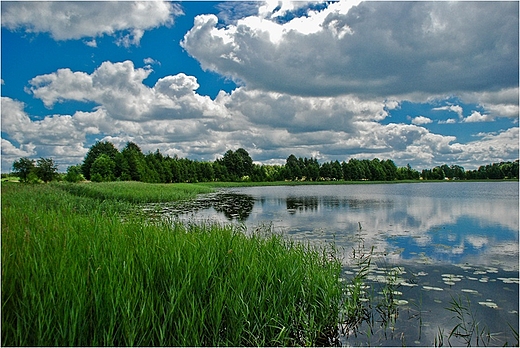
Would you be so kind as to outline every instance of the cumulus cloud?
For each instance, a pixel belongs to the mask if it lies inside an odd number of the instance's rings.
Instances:
[[[89,2],[63,1],[21,2],[16,1],[2,3],[1,25],[10,30],[22,30],[28,33],[49,33],[54,40],[64,40],[99,37],[105,35],[117,35],[116,43],[123,46],[138,45],[145,31],[164,25],[172,25],[174,17],[182,14],[180,7],[170,2],[162,1],[143,1],[139,2],[111,1],[97,2],[95,7]],[[85,43],[90,46],[95,47],[97,42],[93,39]]]
[[[438,124],[454,124],[458,122],[455,119],[451,118],[450,118],[446,120],[440,120],[439,119]]]
[[[215,15],[202,15],[195,18],[193,27],[185,36],[181,44],[187,52],[198,60],[204,69],[215,71],[253,88],[305,96],[328,96],[348,94],[387,96],[415,93],[446,94],[457,92],[480,92],[484,89],[514,88],[518,82],[518,2],[363,2],[356,6],[340,1],[320,11],[316,10],[282,23],[273,19],[272,6],[255,16],[248,16],[222,28]]]
[[[468,144],[459,143],[456,137],[436,134],[420,126],[433,121],[425,116],[414,117],[411,124],[392,123],[381,124],[391,110],[400,108],[398,100],[346,94],[338,96],[302,96],[272,91],[265,91],[242,86],[229,93],[222,91],[213,99],[198,94],[199,83],[195,77],[182,73],[159,78],[151,88],[142,82],[152,73],[150,68],[139,68],[129,61],[115,63],[106,61],[91,73],[61,69],[53,73],[37,76],[30,80],[27,91],[43,101],[48,108],[69,101],[92,102],[97,105],[89,112],[78,111],[72,115],[39,115],[38,120],[26,113],[24,104],[9,97],[2,97],[2,132],[6,134],[2,160],[4,165],[21,154],[37,154],[44,157],[57,156],[69,165],[80,163],[91,144],[87,142],[87,136],[110,141],[121,149],[127,141],[135,141],[145,152],[160,149],[164,154],[208,160],[222,156],[229,149],[246,148],[255,160],[270,163],[284,163],[289,153],[304,157],[319,156],[320,161],[347,160],[351,157],[393,159],[399,165],[409,163],[416,169],[428,168],[441,163],[458,163],[471,170],[471,164],[516,159],[518,155],[518,128],[491,134],[482,134],[474,141]],[[475,114],[466,119],[477,119],[479,115]],[[457,108],[445,109],[457,113]]]
[[[66,100],[84,101],[93,101],[102,106],[114,119],[140,121],[152,118],[168,119],[185,118],[196,118],[219,112],[218,108],[209,97],[199,95],[195,91],[199,86],[195,77],[186,75],[182,73],[174,76],[169,76],[159,79],[153,88],[143,85],[143,80],[147,78],[152,70],[148,68],[135,68],[133,62],[129,61],[114,63],[106,61],[91,74],[80,72],[74,72],[69,69],[61,69],[54,73],[38,76],[30,80],[28,91],[43,101],[46,106],[50,108],[56,103]]]
[[[477,111],[473,111],[471,115],[463,119],[463,122],[473,123],[474,122],[489,122],[494,120],[494,118],[489,115],[483,114]]]
[[[454,112],[458,114],[460,120],[461,119],[464,117],[463,114],[463,109],[461,106],[457,105],[448,105],[446,106],[433,108],[432,110],[435,111],[440,111],[442,110]]]
[[[354,120],[381,120],[387,116],[384,103],[380,101],[362,100],[355,96],[329,97],[306,97],[294,96],[273,92],[266,92],[244,88],[239,88],[230,94],[222,97],[217,100],[224,104],[228,110],[234,114],[238,113],[255,125],[260,125],[275,128],[283,128],[291,133],[314,132],[335,129],[333,130],[349,133],[355,132]]]
[[[55,156],[60,159],[56,163],[78,164],[88,150],[84,148],[86,134],[96,134],[99,130],[97,126],[83,124],[77,119],[69,115],[54,115],[46,116],[41,120],[33,121],[25,111],[25,104],[7,97],[1,97],[1,107],[2,131],[8,138],[2,137],[2,168],[9,168],[17,158],[26,156],[51,157]]]
[[[414,118],[413,118],[411,122],[415,125],[419,125],[428,124],[433,122],[430,118],[423,116],[418,116]]]
[[[512,88],[506,88],[496,91],[488,91],[469,93],[462,93],[461,98],[468,102],[476,103],[482,106],[489,113],[496,117],[502,117],[519,118],[519,87],[514,87]]]

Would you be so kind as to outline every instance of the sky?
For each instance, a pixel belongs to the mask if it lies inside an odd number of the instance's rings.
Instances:
[[[1,1],[1,172],[9,172],[20,157],[53,159],[62,173],[71,165],[81,164],[89,148],[97,141],[110,141],[120,150],[131,140],[145,153],[159,151],[164,154],[208,162],[222,157],[227,150],[246,149],[256,164],[283,164],[290,154],[324,161],[375,158],[393,160],[397,166],[409,165],[418,170],[445,164],[458,164],[469,170],[489,163],[516,160],[519,156],[519,2],[478,2],[460,1],[408,2],[347,0],[337,2],[235,1],[55,2]]]

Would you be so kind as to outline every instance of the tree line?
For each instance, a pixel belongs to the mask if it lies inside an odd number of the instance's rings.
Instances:
[[[109,181],[139,181],[151,183],[205,182],[212,181],[251,181],[256,182],[271,181],[361,181],[428,180],[474,180],[497,179],[519,179],[519,161],[494,163],[482,166],[475,170],[466,171],[459,165],[444,165],[418,171],[409,166],[397,167],[391,159],[382,160],[375,158],[371,160],[351,158],[348,162],[331,161],[320,164],[315,158],[298,158],[292,154],[286,160],[285,165],[275,165],[255,164],[247,151],[241,147],[237,151],[229,150],[220,158],[212,162],[165,156],[159,150],[144,154],[137,144],[129,141],[120,152],[110,141],[96,142],[88,151],[82,164],[68,167],[66,174],[61,177],[57,172],[57,167],[52,159],[39,158],[36,162],[24,157],[13,163],[13,172],[23,181],[33,181],[38,179],[47,182],[60,178],[72,182],[87,180],[96,182]]]

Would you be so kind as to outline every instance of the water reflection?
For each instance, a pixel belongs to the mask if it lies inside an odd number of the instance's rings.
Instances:
[[[440,329],[450,333],[456,323],[452,322],[453,313],[446,310],[452,298],[463,295],[469,298],[478,318],[495,336],[490,345],[515,344],[507,325],[518,327],[519,212],[518,183],[462,183],[423,183],[419,184],[258,187],[227,189],[215,194],[202,196],[187,205],[162,206],[163,212],[182,219],[245,224],[249,230],[266,223],[295,239],[327,244],[332,241],[340,250],[344,250],[346,277],[354,269],[348,255],[362,242],[367,250],[374,248],[374,269],[369,276],[369,289],[377,298],[385,267],[402,266],[404,270],[398,291],[403,294],[399,306],[399,316],[390,339],[385,331],[362,327],[358,337],[349,337],[345,344],[364,345],[372,339],[374,344],[431,346]],[[456,346],[465,343],[452,341]],[[364,329],[371,335],[362,335]]]
[[[236,221],[241,222],[247,220],[255,204],[255,200],[252,195],[234,193],[220,192],[215,194],[200,195],[197,200],[181,202],[157,204],[147,204],[143,206],[143,210],[147,212],[152,212],[161,216],[165,215],[189,219],[193,219],[194,216],[216,215],[223,216],[230,222]]]
[[[241,194],[217,194],[214,200],[211,201],[211,204],[216,211],[224,214],[229,221],[235,219],[239,221],[245,221],[249,216],[253,208],[255,201],[253,197],[249,195]]]
[[[386,253],[390,262],[410,261],[423,263],[446,262],[450,264],[468,262],[486,265],[501,265],[504,269],[518,270],[518,183],[423,183],[418,184],[261,187],[229,189],[216,194],[203,196],[190,207],[177,207],[176,214],[182,218],[218,221],[222,222],[237,221],[253,228],[261,224],[272,223],[275,229],[283,231],[294,238],[309,239],[328,242],[334,240],[338,246],[350,250],[356,239],[354,233],[362,226],[362,237],[367,245],[374,246],[376,252]]]

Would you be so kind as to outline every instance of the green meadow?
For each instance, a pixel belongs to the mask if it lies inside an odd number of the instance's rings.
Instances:
[[[140,215],[128,215],[133,203],[187,199],[212,188],[202,186],[177,184],[163,185],[124,183],[75,184],[34,184],[2,183],[2,256],[2,294],[1,339],[4,346],[260,346],[332,345],[336,337],[343,305],[347,304],[343,283],[339,281],[341,266],[333,246],[325,249],[288,240],[266,228],[246,234],[237,227],[214,224],[202,225],[151,221]]]

